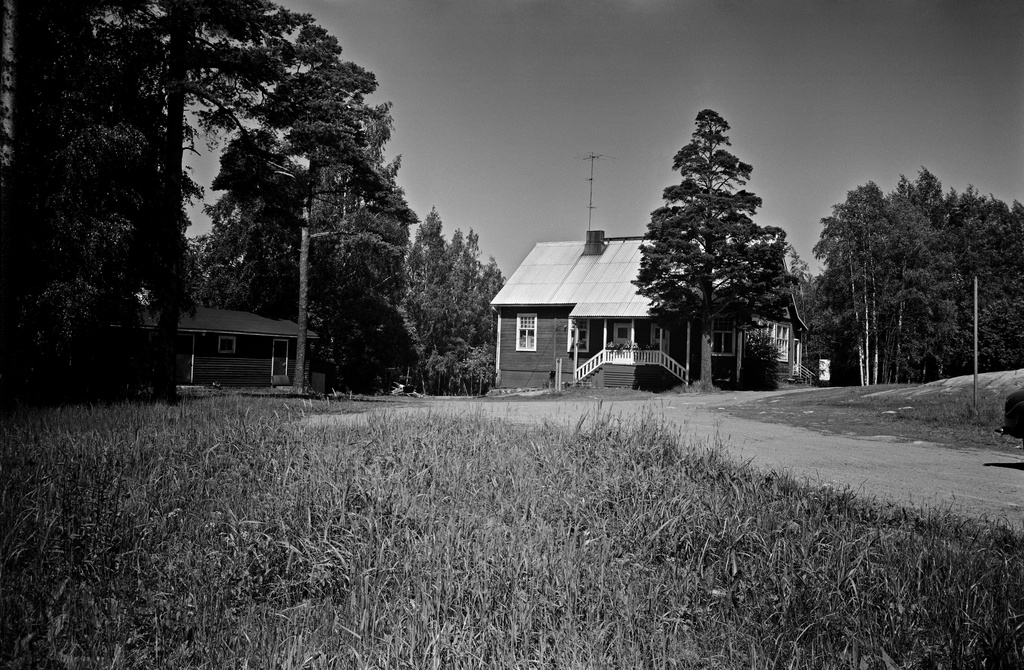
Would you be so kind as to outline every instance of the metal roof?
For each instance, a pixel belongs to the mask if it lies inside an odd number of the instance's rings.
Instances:
[[[492,306],[521,305],[573,305],[572,316],[587,317],[642,317],[648,315],[651,304],[649,300],[637,294],[635,285],[631,283],[636,277],[640,267],[641,254],[640,239],[606,239],[603,253],[599,255],[583,255],[585,243],[581,241],[538,243],[491,302]]]
[[[183,313],[179,321],[178,331],[187,333],[204,332],[231,334],[249,334],[288,337],[297,337],[298,327],[296,323],[288,320],[267,318],[249,312],[201,307],[197,307],[194,317]],[[144,315],[143,326],[149,328],[157,327],[154,315]],[[307,329],[307,338],[317,339],[319,335]]]

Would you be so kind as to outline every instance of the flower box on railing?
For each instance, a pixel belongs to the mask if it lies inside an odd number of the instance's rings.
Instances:
[[[661,353],[657,345],[638,345],[634,343],[619,344],[609,343],[605,350],[606,362],[615,365],[646,365],[659,364]]]

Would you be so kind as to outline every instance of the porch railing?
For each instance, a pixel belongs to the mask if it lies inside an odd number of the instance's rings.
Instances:
[[[605,364],[620,365],[660,365],[682,381],[687,382],[686,368],[680,364],[661,350],[644,350],[630,349],[614,350],[604,349],[575,369],[574,381],[578,382],[592,374],[601,366]]]
[[[801,383],[811,384],[817,381],[817,376],[813,371],[799,363],[795,363],[792,367],[792,378],[794,382]]]

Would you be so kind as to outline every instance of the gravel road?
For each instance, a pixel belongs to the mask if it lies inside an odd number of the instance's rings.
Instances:
[[[881,435],[866,437],[825,435],[806,429],[739,418],[727,414],[729,406],[791,391],[765,393],[745,392],[709,396],[693,395],[662,396],[649,399],[557,400],[496,400],[438,399],[387,407],[386,412],[443,412],[455,415],[480,413],[516,422],[575,426],[580,416],[601,413],[624,419],[648,410],[677,426],[685,437],[701,440],[720,438],[729,453],[763,470],[785,472],[818,485],[847,486],[861,495],[915,507],[950,509],[960,514],[999,520],[1024,530],[1024,460],[1020,451],[1010,448],[1000,451],[942,446]],[[365,414],[321,416],[320,421],[373,421],[374,412]]]

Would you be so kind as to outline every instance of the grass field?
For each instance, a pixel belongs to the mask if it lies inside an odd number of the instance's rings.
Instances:
[[[912,392],[923,388],[891,385],[876,386],[816,389],[764,399],[730,408],[733,414],[761,421],[778,422],[813,429],[825,433],[867,435],[887,434],[914,440],[923,440],[955,447],[963,446],[1005,449],[1020,445],[1020,440],[1000,437],[993,431],[1003,424],[1005,392],[983,388],[979,393],[977,413],[974,406],[972,388],[966,387],[925,394]]]
[[[0,451],[0,663],[13,668],[243,667],[468,668],[1012,668],[1024,666],[1024,537],[1002,526],[863,503],[847,491],[811,488],[729,462],[714,444],[686,443],[650,415],[624,423],[600,416],[573,431],[435,414],[353,426],[312,426],[301,418],[318,407],[296,401],[225,396],[192,400],[174,408],[138,405],[26,411],[3,421]]]

